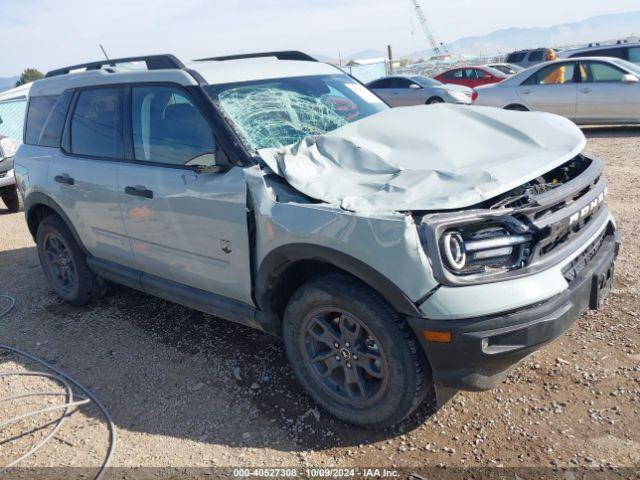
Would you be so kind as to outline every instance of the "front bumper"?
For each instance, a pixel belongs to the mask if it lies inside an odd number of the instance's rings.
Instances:
[[[429,360],[436,385],[450,389],[479,391],[490,389],[503,380],[513,366],[525,357],[562,334],[588,308],[594,308],[608,291],[612,281],[613,263],[619,250],[620,240],[618,232],[614,231],[605,236],[597,252],[570,282],[567,289],[549,300],[502,315],[460,320],[430,320],[418,318],[408,318],[409,322],[420,340]],[[451,332],[450,343],[429,342],[423,335],[423,331]]]

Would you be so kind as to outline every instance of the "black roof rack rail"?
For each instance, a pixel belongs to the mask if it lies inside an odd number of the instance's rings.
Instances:
[[[318,60],[305,53],[298,51],[273,51],[275,52],[254,53],[233,55],[227,56],[212,57],[197,59],[194,61],[221,61],[245,59],[258,58],[275,57],[280,60],[308,61],[317,62]]]
[[[105,66],[115,66],[118,64],[145,61],[148,70],[171,69],[186,69],[185,65],[176,57],[170,54],[162,54],[160,55],[153,55],[103,60],[70,66],[50,71],[46,73],[45,78],[68,74],[70,71],[85,68],[87,71],[92,70],[98,70]]]

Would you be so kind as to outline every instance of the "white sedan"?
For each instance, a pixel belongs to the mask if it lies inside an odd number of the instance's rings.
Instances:
[[[529,111],[543,111],[562,115],[579,124],[633,124],[640,123],[640,66],[621,59],[606,57],[587,57],[543,63],[530,68],[497,84],[475,88],[474,105],[492,106],[514,110]]]

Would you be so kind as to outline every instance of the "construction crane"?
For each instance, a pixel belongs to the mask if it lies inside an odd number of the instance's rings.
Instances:
[[[418,1],[419,0],[410,0],[412,4],[419,22],[421,25],[432,47],[432,50],[435,56],[448,55],[448,51],[445,45],[437,40],[433,29],[423,12],[422,8]]]

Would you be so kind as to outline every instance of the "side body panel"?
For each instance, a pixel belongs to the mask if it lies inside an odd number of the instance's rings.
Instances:
[[[133,252],[136,268],[146,273],[252,304],[251,291],[250,254],[248,235],[246,205],[246,186],[242,168],[236,167],[225,173],[211,173],[199,174],[189,169],[122,163],[119,189],[119,198],[127,234]],[[125,194],[125,187],[143,187],[153,192],[153,199]]]
[[[583,83],[578,87],[577,96],[577,110],[576,119],[582,123],[606,123],[619,122],[623,123],[640,121],[640,83],[605,82],[601,83]]]
[[[245,168],[249,191],[249,200],[255,220],[255,264],[259,273],[265,260],[271,253],[279,250],[286,252],[287,246],[306,244],[309,259],[322,259],[319,249],[337,251],[344,257],[360,262],[389,280],[389,284],[400,291],[414,303],[437,285],[422,246],[412,217],[400,214],[378,215],[371,217],[354,214],[326,204],[312,203],[307,198],[284,186],[265,178],[258,167]],[[349,271],[349,267],[338,262],[335,266]]]

